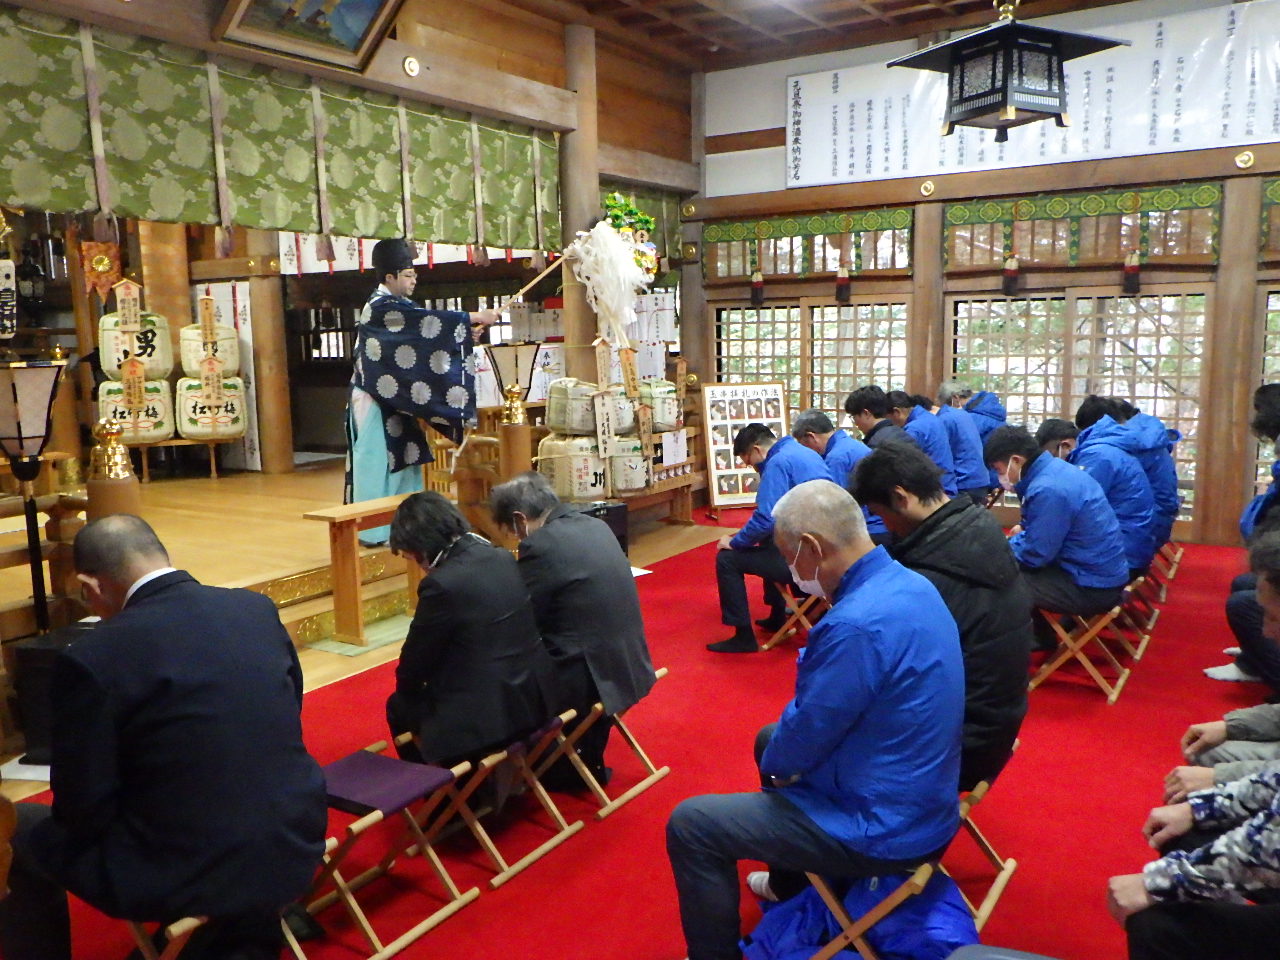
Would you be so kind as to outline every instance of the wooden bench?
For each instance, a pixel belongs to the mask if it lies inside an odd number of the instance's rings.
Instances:
[[[335,622],[335,639],[357,645],[367,645],[368,641],[365,633],[361,592],[359,531],[388,524],[399,505],[409,494],[403,494],[307,512],[303,518],[327,522],[329,527]],[[406,572],[410,602],[414,601],[422,574],[421,567],[406,557]]]

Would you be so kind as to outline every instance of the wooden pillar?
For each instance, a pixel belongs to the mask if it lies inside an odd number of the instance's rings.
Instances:
[[[565,245],[571,242],[578,230],[587,230],[598,216],[600,205],[598,160],[596,50],[594,28],[577,24],[567,24],[565,30],[566,86],[577,93],[577,129],[562,135],[560,156],[561,166],[562,228]],[[567,266],[563,274],[564,307],[562,316],[566,375],[589,381],[597,380],[594,352],[591,346],[596,337],[596,318],[586,299],[585,290]]]
[[[682,266],[680,292],[681,352],[688,364],[689,371],[696,374],[701,382],[714,382],[717,375],[713,339],[710,335],[711,319],[708,311],[701,259],[701,246],[703,225],[700,220],[684,224],[681,231],[682,244],[692,244],[699,252],[697,261]],[[697,207],[701,202],[705,188],[705,74],[694,74],[691,78],[692,149],[691,158],[700,168],[702,176],[702,190],[687,201]]]
[[[527,424],[499,424],[500,449],[499,454],[499,481],[504,482],[532,469],[533,446],[532,441],[532,427]]]
[[[65,237],[69,279],[77,342],[76,353],[79,358],[87,357],[97,347],[96,324],[98,313],[93,298],[97,294],[90,294],[86,289],[84,279],[84,265],[80,256],[80,231],[73,221]],[[76,367],[75,374],[78,401],[77,412],[78,422],[89,428],[97,421],[93,377],[89,364],[81,363]]]
[[[1254,386],[1252,357],[1259,355],[1261,318],[1257,304],[1258,261],[1262,181],[1261,177],[1229,178],[1225,181],[1220,234],[1220,259],[1206,338],[1204,377],[1202,381],[1198,445],[1196,519],[1192,537],[1199,542],[1232,545],[1239,544],[1238,517],[1252,489],[1254,442],[1249,431]]]
[[[164,316],[169,323],[175,358],[179,353],[180,329],[194,321],[191,298],[191,285],[185,225],[139,221],[137,225],[137,236],[141,270],[140,282],[144,288],[144,309]]]
[[[253,320],[253,355],[262,471],[267,474],[291,473],[294,468],[294,452],[287,354],[287,339],[282,282],[278,275],[249,277],[250,301]],[[250,229],[247,242],[249,258],[254,261],[253,270],[275,262],[278,271],[278,250],[276,233]]]
[[[941,203],[923,203],[915,206],[913,229],[912,273],[912,306],[908,325],[907,390],[931,396],[945,374],[946,350],[945,339],[943,249],[943,208]]]

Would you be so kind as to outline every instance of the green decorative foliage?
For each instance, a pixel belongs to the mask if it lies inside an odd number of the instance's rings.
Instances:
[[[209,90],[203,53],[138,37],[94,31],[95,55],[99,66],[103,130],[113,212],[123,216],[166,222],[211,223],[218,222]]]
[[[222,61],[219,66],[219,79],[225,102],[224,149],[232,222],[253,228],[314,233],[319,232],[318,185],[314,139],[313,107],[308,77],[244,63]]]
[[[650,241],[655,245],[658,255],[677,260],[680,254],[680,228],[679,209],[681,198],[677,193],[649,188],[642,188],[601,180],[601,209],[608,212],[610,196],[620,197],[623,205],[633,210],[646,221],[651,221],[651,226],[641,228],[650,230]]]
[[[97,207],[85,97],[83,64],[77,24],[63,19],[0,7],[0,98],[6,106],[0,113],[0,135],[7,148],[0,156],[0,202],[12,206],[71,212],[90,210]]]

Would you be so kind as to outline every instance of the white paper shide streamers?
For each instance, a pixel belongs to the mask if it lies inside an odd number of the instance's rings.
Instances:
[[[648,289],[650,275],[637,263],[635,243],[622,235],[606,221],[600,221],[589,232],[581,233],[565,252],[579,280],[584,284],[588,301],[597,315],[599,335],[617,347],[630,348],[625,326],[636,321],[634,309],[636,296]]]

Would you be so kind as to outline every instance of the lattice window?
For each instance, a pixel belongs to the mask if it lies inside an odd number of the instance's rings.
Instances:
[[[877,384],[887,390],[905,388],[907,368],[907,326],[908,304],[900,302],[882,302],[812,307],[810,380],[808,394],[808,406],[824,410],[838,423],[843,412],[844,400],[854,387],[864,384]]]
[[[957,379],[978,389],[989,390],[999,395],[1007,410],[1010,424],[1025,423],[1032,431],[1046,417],[1060,415],[1063,401],[1066,368],[1067,300],[1063,297],[1012,299],[966,299],[953,301],[953,349],[952,368]]]
[[[1184,501],[1182,519],[1190,519],[1194,512],[1196,465],[1207,302],[1204,293],[1172,293],[1134,296],[1079,297],[1075,302],[1070,411],[1089,393],[1122,397],[1183,435],[1173,451]]]
[[[1262,234],[1262,250],[1261,259],[1269,261],[1280,260],[1280,179],[1264,181],[1263,205],[1261,230]]]
[[[803,325],[801,307],[797,306],[737,307],[724,308],[717,311],[717,352],[720,382],[782,382],[787,390],[789,407],[794,410],[800,407],[803,382],[801,345]]]
[[[1261,384],[1280,382],[1280,291],[1269,291],[1266,297],[1263,336]],[[1271,467],[1276,458],[1272,444],[1260,440],[1257,445],[1255,476],[1255,493],[1263,493],[1271,481]]]

